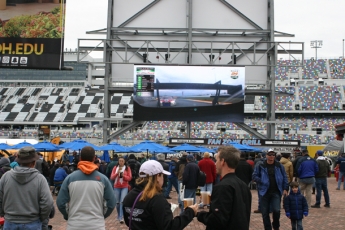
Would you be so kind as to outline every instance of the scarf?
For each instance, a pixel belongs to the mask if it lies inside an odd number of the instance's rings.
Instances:
[[[119,172],[119,170],[120,166],[119,165],[116,169],[116,174],[118,174],[117,176],[114,183],[115,185],[117,182],[119,178],[120,180],[120,184],[123,184],[123,176],[122,178],[118,177],[121,176],[119,174],[121,173],[123,173],[123,175],[126,168],[125,164]]]

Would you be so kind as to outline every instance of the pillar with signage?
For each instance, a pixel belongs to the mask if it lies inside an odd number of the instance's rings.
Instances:
[[[39,125],[38,134],[38,138],[39,142],[41,142],[45,140],[50,142],[50,125]]]

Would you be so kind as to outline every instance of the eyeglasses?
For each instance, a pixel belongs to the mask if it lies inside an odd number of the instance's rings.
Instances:
[[[268,156],[275,156],[275,153],[270,153],[268,154],[266,155]]]

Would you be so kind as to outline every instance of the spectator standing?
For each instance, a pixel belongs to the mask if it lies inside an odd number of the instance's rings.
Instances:
[[[23,147],[18,152],[16,160],[20,166],[18,166],[4,174],[0,181],[0,216],[4,217],[5,219],[4,229],[41,229],[43,220],[47,220],[53,205],[53,200],[45,177],[35,169],[36,161],[40,158],[33,147]]]
[[[340,190],[340,186],[342,181],[343,175],[345,178],[345,153],[343,153],[342,152],[341,157],[339,157],[336,163],[339,168],[339,174],[338,181],[338,185],[336,190]],[[345,191],[345,181],[343,184],[343,188]]]
[[[85,146],[80,153],[80,161],[78,164],[78,169],[69,175],[64,181],[60,190],[56,203],[58,208],[67,222],[67,230],[94,229],[101,230],[105,230],[105,220],[112,212],[115,206],[115,198],[109,180],[104,175],[97,171],[97,166],[93,163],[95,159],[95,150],[89,146]]]
[[[200,191],[208,191],[212,192],[212,188],[214,181],[215,183],[216,175],[216,166],[214,162],[210,159],[210,153],[206,152],[205,151],[203,158],[203,159],[198,162],[199,169],[206,174],[206,182],[205,186],[201,187],[200,186]]]
[[[281,156],[280,162],[284,167],[287,177],[288,181],[288,183],[291,183],[293,180],[293,165],[291,161],[290,160],[290,153],[282,153],[282,158]]]
[[[206,230],[234,229],[239,230],[248,230],[250,222],[251,202],[252,198],[251,193],[247,185],[240,179],[236,176],[235,171],[236,168],[240,159],[240,152],[235,147],[225,146],[219,148],[216,157],[216,167],[217,173],[223,178],[218,184],[214,186],[212,191],[210,208],[209,212],[202,211],[197,214],[197,220],[206,225]]]
[[[152,160],[148,160],[141,165],[139,173],[140,177],[137,181],[137,183],[134,188],[128,193],[123,202],[123,207],[126,225],[133,229],[168,230],[183,230],[193,219],[197,212],[197,205],[193,205],[186,208],[180,215],[173,217],[170,205],[161,193],[161,189],[164,180],[163,175],[169,175],[170,173],[164,170],[162,166],[158,161]]]
[[[255,162],[253,161],[251,156],[249,156],[247,160],[246,160],[248,164],[250,164],[252,167],[253,169],[255,165]]]
[[[178,180],[176,174],[174,173],[176,166],[177,162],[177,158],[178,157],[174,156],[171,159],[170,163],[169,161],[169,169],[170,175],[168,175],[168,184],[164,195],[166,199],[171,199],[170,195],[169,197],[170,192],[172,189],[172,187],[174,187],[178,195],[178,203],[182,202],[180,200],[180,199],[178,187]]]
[[[131,188],[134,187],[135,183],[135,181],[139,176],[140,163],[139,163],[133,153],[129,155],[129,160],[127,161],[127,165],[130,167],[131,171],[132,179],[129,183],[129,184]]]
[[[255,164],[254,169],[258,164],[262,164],[265,160],[265,158],[266,154],[264,153],[259,153],[255,159],[254,162]],[[258,209],[257,209],[252,212],[257,213],[261,213],[261,196],[259,190],[259,185],[260,184],[256,183],[256,187],[258,195]],[[253,180],[252,182],[254,182]]]
[[[68,175],[63,167],[62,163],[57,169],[55,172],[54,177],[54,186],[57,185],[58,185],[62,184],[65,179]],[[56,187],[57,191],[55,191],[55,187],[52,193],[54,194],[55,193],[57,194],[59,192],[60,188],[60,186],[58,187]]]
[[[117,166],[113,168],[113,170],[111,174],[111,180],[114,180],[114,192],[116,201],[117,219],[122,225],[124,223],[123,216],[123,201],[128,192],[129,181],[130,182],[132,178],[131,171],[130,167],[125,163],[125,159],[121,156],[118,161],[118,165]]]
[[[307,151],[301,154],[304,154],[298,161],[296,166],[299,179],[301,194],[305,196],[308,203],[309,207],[311,207],[311,201],[312,189],[313,185],[315,182],[315,176],[318,171],[319,171],[318,166],[314,158],[310,157]]]
[[[242,152],[240,155],[240,159],[236,168],[235,173],[238,178],[239,178],[248,186],[252,179],[253,169],[251,165],[245,160],[246,154]]]
[[[293,165],[294,173],[295,181],[297,181],[298,175],[298,171],[297,164],[298,162],[303,156],[304,155],[308,154],[308,150],[307,149],[303,149],[305,150],[302,150],[302,152],[296,152],[296,157],[292,163]]]
[[[187,163],[187,158],[186,160],[187,154],[186,152],[183,152],[182,155],[179,160],[176,164],[176,166],[174,172],[176,174],[178,181],[178,190],[179,192],[181,188],[180,187],[183,183],[183,175],[184,169]],[[179,205],[181,208],[183,204],[179,196]]]
[[[298,182],[293,182],[289,185],[291,186],[291,190],[289,195],[284,199],[284,207],[286,215],[291,221],[292,230],[303,230],[303,227],[302,222],[303,216],[307,217],[308,215],[308,205],[306,200],[304,196],[302,195],[301,194],[299,190],[299,186]]]
[[[194,160],[194,156],[191,154],[189,154],[186,159],[187,159],[187,163],[184,169],[183,176],[183,184],[185,187],[184,194],[184,198],[193,198],[195,203],[196,194],[196,190],[198,186],[197,184],[198,178],[200,171],[198,166],[195,162]],[[182,208],[183,210],[183,205]]]
[[[315,208],[320,208],[322,191],[323,191],[325,200],[325,204],[324,207],[330,208],[330,199],[328,191],[327,182],[328,173],[330,172],[330,166],[328,162],[324,156],[323,155],[323,151],[319,150],[316,153],[318,157],[316,160],[319,170],[317,174],[315,175],[316,185],[316,203],[310,207]]]
[[[280,226],[280,211],[281,197],[288,194],[289,185],[288,185],[286,173],[284,167],[277,161],[275,161],[275,156],[276,154],[273,149],[269,149],[266,155],[266,160],[260,164],[258,163],[255,167],[253,175],[253,180],[258,184],[258,188],[261,199],[261,209],[264,227],[265,230],[272,230],[270,229],[278,230]],[[270,215],[269,217],[270,208],[272,209],[273,215],[273,221],[271,224]]]
[[[10,161],[8,158],[2,157],[0,160],[0,179],[7,171],[11,170]]]
[[[169,171],[169,166],[165,161],[165,155],[163,154],[157,154],[156,156],[157,160],[162,166],[165,171]],[[164,195],[167,188],[168,178],[168,176],[167,175],[163,175],[164,179],[164,181],[162,187],[162,191]],[[168,197],[165,198],[170,199],[172,198],[168,196]]]
[[[116,154],[114,154],[112,158],[112,160],[107,166],[106,172],[106,176],[110,179],[110,176],[113,169],[118,163],[118,155]]]

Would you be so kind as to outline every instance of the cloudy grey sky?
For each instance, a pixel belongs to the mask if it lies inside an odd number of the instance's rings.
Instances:
[[[343,55],[343,39],[345,39],[345,26],[343,26],[345,19],[345,0],[275,0],[275,30],[295,34],[295,38],[276,38],[277,41],[305,42],[305,57],[315,57],[315,49],[310,48],[310,41],[319,40],[323,40],[323,47],[318,50],[318,58],[337,58]],[[86,35],[85,31],[100,29],[106,27],[107,7],[107,0],[68,0],[67,4],[65,48],[77,48],[77,38],[100,38],[94,35]]]

